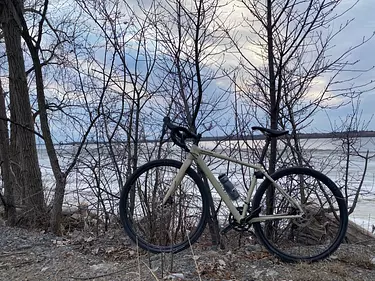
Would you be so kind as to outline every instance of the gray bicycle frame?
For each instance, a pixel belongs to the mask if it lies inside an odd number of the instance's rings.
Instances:
[[[225,160],[252,168],[257,171],[260,171],[273,185],[284,197],[300,211],[300,215],[276,214],[278,215],[266,215],[252,218],[248,223],[251,223],[269,220],[281,219],[300,218],[304,213],[300,204],[276,183],[264,169],[262,166],[244,162],[233,158],[200,148],[194,144],[191,147],[186,159],[173,180],[171,185],[169,188],[167,193],[163,199],[163,204],[165,204],[170,196],[171,196],[180,184],[187,170],[194,161],[201,170],[206,176],[228,208],[235,219],[239,224],[247,216],[248,208],[257,183],[257,179],[254,173],[252,176],[251,183],[243,206],[242,213],[240,213],[227,194],[224,190],[221,184],[214,175],[202,158],[201,155],[205,155]]]

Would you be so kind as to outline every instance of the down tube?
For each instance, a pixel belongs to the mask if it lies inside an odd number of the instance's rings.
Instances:
[[[230,210],[231,213],[239,224],[241,220],[241,216],[239,212],[229,197],[226,193],[221,187],[221,185],[210,170],[206,164],[200,156],[199,156],[197,157],[196,157],[195,161],[199,167],[200,167],[211,183],[213,185],[223,201],[224,201],[226,205]]]

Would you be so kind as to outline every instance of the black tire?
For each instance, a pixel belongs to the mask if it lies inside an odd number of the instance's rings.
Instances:
[[[272,179],[279,184],[280,187],[301,204],[305,214],[303,218],[295,219],[280,219],[254,223],[253,225],[257,236],[269,251],[277,256],[282,260],[288,262],[298,262],[302,261],[311,262],[317,261],[327,257],[337,249],[345,236],[348,224],[348,215],[346,202],[342,194],[333,181],[323,174],[317,171],[307,168],[295,167],[280,170],[271,175]],[[266,179],[259,187],[253,199],[253,212],[260,212],[259,216],[270,214],[298,214],[299,212],[277,189],[273,188],[270,180]],[[266,205],[267,197],[273,199],[267,202],[272,203],[274,207],[267,210]]]
[[[146,250],[154,253],[167,252],[171,252],[175,253],[186,249],[198,239],[204,230],[209,211],[207,190],[201,179],[195,171],[191,168],[187,170],[181,183],[173,194],[163,207],[161,203],[167,190],[182,164],[181,162],[167,159],[161,160],[154,160],[138,168],[132,176],[127,181],[122,191],[120,201],[120,214],[122,223],[125,231],[128,235],[137,245]]]

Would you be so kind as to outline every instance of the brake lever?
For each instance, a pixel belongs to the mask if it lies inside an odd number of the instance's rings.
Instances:
[[[167,116],[163,118],[163,122],[165,126],[166,124],[171,122],[171,119]]]
[[[167,126],[165,122],[163,122],[162,130],[161,134],[162,132],[162,136],[166,135],[167,131]]]
[[[189,150],[186,145],[185,141],[186,137],[177,130],[172,130],[171,137],[175,144],[182,148],[186,151],[190,151]]]

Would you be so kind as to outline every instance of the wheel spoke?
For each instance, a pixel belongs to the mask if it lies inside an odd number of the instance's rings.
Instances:
[[[202,233],[205,225],[208,211],[207,200],[203,184],[199,177],[192,169],[188,169],[186,174],[175,191],[163,206],[163,202],[164,197],[171,185],[173,180],[182,164],[182,163],[172,160],[156,160],[145,165],[139,168],[126,184],[120,200],[120,211],[125,230],[132,239],[145,249],[154,252],[175,252],[180,251],[188,247],[189,243],[194,243]]]
[[[307,168],[289,168],[275,173],[272,177],[278,185],[300,204],[304,213],[302,217],[297,219],[290,218],[264,222],[254,223],[254,227],[257,235],[271,252],[277,255],[285,261],[313,261],[325,258],[335,250],[336,250],[344,237],[348,223],[347,210],[341,193],[334,183],[321,173]],[[268,198],[267,190],[271,185],[270,181],[265,181],[259,188],[254,198],[253,204],[254,208],[261,207],[261,211],[260,216],[271,213],[275,215],[280,214],[298,215],[300,211],[289,202],[276,188],[272,198]],[[272,207],[267,206],[272,201]]]

